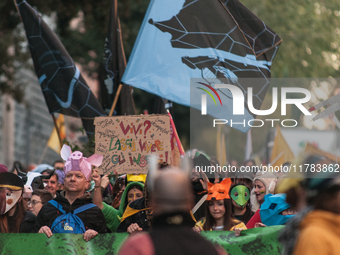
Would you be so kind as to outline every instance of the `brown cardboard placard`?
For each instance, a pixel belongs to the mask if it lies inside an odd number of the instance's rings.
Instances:
[[[103,163],[98,169],[101,174],[121,174],[140,173],[147,174],[148,170],[147,157],[152,154],[157,154],[161,160],[170,164],[172,155],[170,141],[170,120],[168,115],[133,115],[130,116],[96,117],[94,122],[95,126],[95,153],[104,156]]]

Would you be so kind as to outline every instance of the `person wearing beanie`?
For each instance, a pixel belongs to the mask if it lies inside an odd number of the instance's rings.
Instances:
[[[254,186],[252,190],[250,199],[251,201],[252,211],[255,212],[259,209],[261,205],[264,201],[264,196],[267,194],[273,194],[274,192],[277,180],[276,176],[272,173],[268,172],[257,172],[253,182],[254,182]]]
[[[86,188],[92,171],[92,165],[99,166],[102,162],[103,156],[95,154],[88,158],[82,156],[84,155],[79,151],[72,152],[70,146],[64,145],[61,151],[61,157],[66,161],[63,169],[65,174],[64,185],[64,190],[58,194],[56,198],[46,203],[41,209],[37,217],[36,223],[32,232],[45,233],[48,238],[54,233],[74,233],[75,229],[80,229],[79,233],[84,234],[84,240],[88,241],[95,237],[99,233],[106,233],[107,229],[104,216],[100,209],[93,204],[89,194],[85,193]],[[70,213],[75,215],[82,221],[83,225],[71,225],[58,220],[59,216],[65,215]]]
[[[254,185],[250,198],[252,211],[255,212],[255,213],[246,225],[247,229],[249,229],[260,226],[264,226],[265,225],[261,223],[260,211],[260,207],[264,200],[265,195],[269,194],[273,194],[274,192],[277,180],[276,176],[273,173],[269,172],[263,172],[259,171],[256,175],[254,179]]]

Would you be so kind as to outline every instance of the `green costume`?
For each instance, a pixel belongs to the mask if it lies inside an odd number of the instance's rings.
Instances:
[[[124,191],[121,198],[121,202],[118,210],[107,204],[103,202],[103,207],[102,211],[104,215],[106,222],[107,227],[113,232],[115,232],[121,221],[120,220],[127,206],[127,195],[132,186],[138,186],[144,189],[144,185],[142,183],[138,182],[132,182],[127,185],[127,186]]]

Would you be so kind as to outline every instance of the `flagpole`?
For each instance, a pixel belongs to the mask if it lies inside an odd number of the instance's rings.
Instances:
[[[115,96],[114,101],[111,108],[109,115],[110,116],[112,116],[118,100],[118,98],[120,94],[122,88],[122,84],[119,84],[119,86],[117,92]]]
[[[62,141],[61,137],[60,136],[60,131],[58,126],[57,123],[56,119],[53,113],[51,114],[53,119],[54,125],[56,129],[60,144],[60,148],[61,148],[63,144]]]

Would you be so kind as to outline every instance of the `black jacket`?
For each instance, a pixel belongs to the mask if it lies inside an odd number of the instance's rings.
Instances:
[[[107,229],[105,219],[103,214],[99,207],[94,207],[77,214],[77,215],[83,222],[86,229],[92,229],[100,233],[107,233]],[[62,214],[59,210],[50,203],[46,203],[41,209],[38,215],[34,226],[33,233],[37,233],[42,226],[46,226],[51,227],[55,219]],[[63,190],[54,200],[58,202],[63,208],[67,212],[71,212],[76,209],[86,204],[92,203],[92,200],[88,194],[85,195],[75,200],[72,205],[69,202],[64,196],[65,192]]]
[[[153,229],[149,234],[154,245],[154,254],[170,255],[174,254],[179,255],[218,255],[218,253],[215,246],[201,235],[193,231],[192,228],[195,223],[188,212],[173,212],[152,217],[154,218],[152,223]]]
[[[142,209],[145,209],[145,199],[146,198],[142,197],[130,203],[129,206],[134,209],[140,210],[142,210],[132,215],[121,222],[116,231],[119,233],[122,232],[127,232],[127,229],[131,224],[136,223],[140,226],[139,227],[143,229],[143,231],[149,231],[149,228],[147,220],[146,211]]]
[[[20,225],[19,233],[31,233],[32,230],[34,226],[36,220],[36,216],[31,212],[26,210],[25,215]]]

